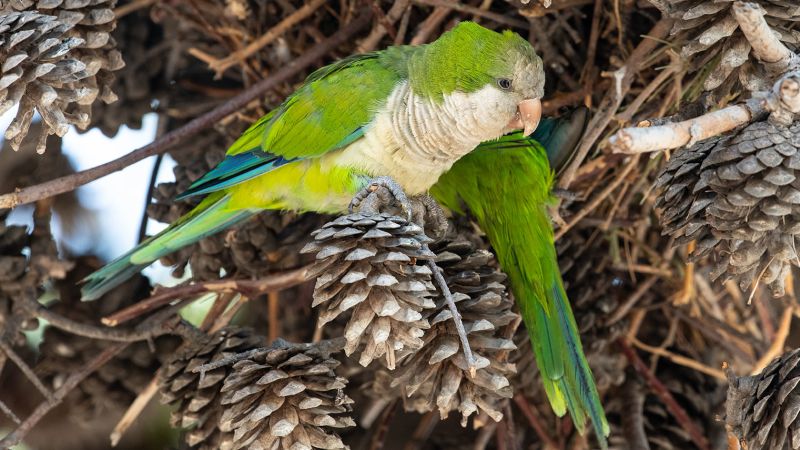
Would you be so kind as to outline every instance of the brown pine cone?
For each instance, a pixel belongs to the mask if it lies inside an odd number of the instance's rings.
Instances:
[[[111,36],[117,44],[117,48],[125,60],[125,66],[116,72],[112,88],[119,100],[111,103],[97,102],[93,104],[91,122],[88,129],[99,128],[105,136],[114,137],[122,125],[134,129],[141,129],[142,119],[146,114],[154,111],[154,105],[163,98],[168,89],[168,75],[164,71],[170,47],[163,45],[157,46],[165,37],[161,26],[150,19],[149,9],[145,8],[128,14],[119,19]]]
[[[0,114],[18,104],[20,110],[5,132],[5,137],[16,150],[28,132],[35,110],[41,114],[44,124],[35,149],[41,153],[45,150],[47,136],[54,134],[63,137],[71,124],[85,129],[90,124],[91,105],[97,98],[107,103],[117,100],[110,87],[113,80],[113,72],[123,67],[124,63],[110,34],[114,26],[113,0],[93,2],[87,6],[80,4],[62,4],[62,0],[44,0],[36,4],[36,11],[26,10],[34,6],[33,0],[19,0],[0,5],[5,12],[0,19],[0,53],[5,55],[0,77]]]
[[[423,233],[422,228],[402,218],[388,214],[366,215],[356,213],[338,217],[312,233],[314,240],[302,249],[302,253],[315,253],[317,261],[308,276],[316,279],[313,306],[320,306],[320,326],[330,322],[346,311],[353,310],[344,331],[346,341],[345,352],[348,356],[356,352],[360,353],[359,363],[365,367],[378,358],[391,370],[403,356],[422,348],[424,330],[430,327],[423,312],[436,306],[431,298],[435,292],[429,267],[415,263],[436,257],[427,247],[428,239]]]
[[[797,387],[800,380],[800,370],[798,366],[800,359],[800,348],[773,360],[759,375],[738,377],[729,371],[729,383],[726,407],[726,422],[732,431],[740,440],[747,450],[787,449],[800,449],[800,421],[798,417],[800,397]]]
[[[159,374],[159,383],[162,403],[171,404],[176,408],[171,416],[170,421],[173,427],[191,428],[184,436],[185,442],[192,448],[209,450],[221,448],[224,436],[218,425],[225,408],[221,404],[221,390],[226,377],[233,371],[229,364],[201,373],[192,372],[194,368],[210,363],[219,361],[236,354],[264,346],[265,342],[263,337],[255,335],[248,329],[227,328],[201,341],[189,343],[177,351],[173,358],[164,365]]]
[[[340,363],[330,356],[337,348],[326,342],[318,344],[292,344],[281,340],[250,358],[234,364],[222,387],[221,405],[224,409],[218,427],[225,433],[220,448],[225,449],[270,449],[274,448],[295,449],[340,449],[345,447],[340,438],[325,429],[355,426],[355,422],[347,415],[352,401],[342,392],[348,380],[336,376],[334,370]]]
[[[774,81],[764,73],[750,54],[750,45],[740,30],[732,12],[733,1],[685,0],[648,0],[661,9],[665,15],[676,19],[671,33],[675,41],[685,43],[681,48],[681,58],[689,62],[689,70],[703,77],[702,81],[704,90],[713,91],[717,100],[742,89],[749,91],[769,89]],[[767,22],[778,35],[781,41],[796,52],[800,47],[800,34],[795,25],[800,18],[800,7],[793,3],[780,0],[752,0],[764,10]]]
[[[716,261],[711,278],[736,279],[744,290],[759,282],[769,285],[774,296],[782,296],[785,291],[784,282],[791,264],[797,264],[795,237],[800,231],[800,183],[797,177],[800,166],[800,123],[787,128],[773,125],[768,122],[755,122],[731,135],[702,142],[678,154],[663,168],[656,185],[659,195],[656,206],[663,210],[661,221],[665,233],[671,234],[680,243],[696,239],[697,245],[691,257],[696,260],[713,253]]]
[[[391,386],[401,392],[406,410],[422,412],[438,409],[441,417],[446,418],[451,411],[458,411],[462,417],[461,424],[465,427],[470,415],[482,412],[498,422],[502,417],[502,406],[513,393],[508,377],[514,373],[514,365],[507,361],[508,353],[516,348],[511,340],[506,337],[506,326],[520,317],[512,311],[514,304],[507,294],[504,284],[506,277],[499,269],[492,253],[475,245],[476,240],[462,235],[453,235],[433,247],[437,264],[441,267],[463,320],[468,339],[479,367],[474,377],[470,374],[449,308],[441,295],[436,300],[436,308],[425,312],[424,316],[431,324],[431,329],[425,332],[423,348],[400,362],[396,372],[385,378],[391,381]]]

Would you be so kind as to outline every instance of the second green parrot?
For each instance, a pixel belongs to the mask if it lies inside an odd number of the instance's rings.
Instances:
[[[588,418],[591,422],[601,447],[606,448],[609,428],[590,368],[583,351],[577,327],[561,278],[554,241],[554,233],[547,208],[554,203],[551,191],[554,175],[548,159],[561,160],[570,153],[583,128],[583,120],[578,116],[576,120],[545,120],[531,139],[516,133],[483,144],[454,164],[451,170],[442,175],[430,191],[434,198],[455,213],[472,215],[489,240],[503,269],[508,275],[512,290],[529,335],[546,393],[554,412],[560,417],[569,412],[577,428],[582,431]],[[548,148],[543,147],[535,138],[539,138]]]

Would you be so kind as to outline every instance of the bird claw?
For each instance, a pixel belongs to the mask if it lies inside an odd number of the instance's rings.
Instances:
[[[434,198],[427,194],[412,197],[412,221],[425,229],[427,235],[437,241],[441,240],[446,235],[449,228],[449,223],[443,209]]]
[[[411,221],[412,217],[412,205],[402,188],[397,182],[390,177],[384,176],[371,179],[366,187],[357,192],[348,206],[348,210],[351,214],[356,208],[367,209],[373,212],[378,212],[391,204],[392,200],[382,193],[380,188],[384,188],[399,205],[407,220]],[[372,194],[376,194],[371,198],[376,199],[372,202],[366,202]]]

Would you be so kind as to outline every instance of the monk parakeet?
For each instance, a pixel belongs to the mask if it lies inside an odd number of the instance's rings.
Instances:
[[[375,52],[351,56],[313,72],[298,89],[281,104],[250,127],[228,150],[226,159],[191,186],[181,197],[208,194],[193,211],[87,278],[82,291],[84,300],[93,300],[159,258],[267,209],[345,213],[352,198],[378,177],[389,177],[398,187],[381,178],[393,193],[403,191],[411,196],[422,195],[460,158],[482,143],[519,128],[530,135],[540,118],[544,79],[542,62],[528,42],[510,30],[499,34],[471,22],[462,22],[432,43],[420,46],[398,46]]]
[[[508,275],[512,290],[529,334],[546,393],[555,413],[561,417],[568,411],[579,430],[583,430],[587,417],[591,421],[600,444],[605,449],[609,428],[589,366],[583,352],[577,327],[561,279],[554,242],[554,233],[547,209],[552,204],[551,189],[554,178],[548,158],[560,160],[573,149],[583,129],[585,113],[578,111],[572,121],[544,121],[532,138],[527,138],[520,133],[514,133],[484,144],[455,163],[451,170],[442,175],[430,191],[435,199],[457,214],[471,214],[485,233],[495,251],[501,267]],[[536,141],[540,137],[548,150]]]

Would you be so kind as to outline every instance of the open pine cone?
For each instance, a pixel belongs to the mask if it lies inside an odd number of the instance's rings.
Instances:
[[[217,424],[225,409],[221,403],[221,390],[226,378],[232,371],[231,366],[224,366],[201,373],[192,372],[194,368],[243,352],[265,345],[262,337],[254,335],[249,329],[228,328],[220,331],[199,342],[193,342],[180,349],[162,368],[159,374],[159,383],[162,403],[172,404],[175,408],[170,419],[172,426],[192,429],[186,432],[184,438],[190,448],[205,450],[219,449],[226,437]]]
[[[694,261],[714,252],[716,261],[711,278],[735,278],[744,290],[759,282],[767,283],[776,297],[785,293],[784,282],[791,264],[797,264],[795,237],[800,233],[800,151],[800,124],[796,123],[788,128],[773,125],[768,122],[755,122],[732,135],[705,141],[677,153],[662,170],[656,185],[660,193],[656,205],[663,210],[660,220],[665,232],[671,234],[680,243],[696,240],[697,244],[692,256]]]
[[[673,38],[679,42],[685,42],[681,49],[681,57],[689,63],[689,70],[703,75],[703,87],[705,91],[714,91],[717,99],[737,90],[737,85],[749,91],[763,90],[771,88],[773,80],[762,72],[750,55],[750,45],[740,30],[732,12],[733,0],[648,0],[662,10],[666,16],[676,19],[672,32]],[[765,18],[774,31],[778,33],[781,41],[794,51],[800,48],[800,33],[795,26],[800,17],[800,7],[796,3],[783,0],[749,0],[761,6],[765,12]]]
[[[41,153],[45,150],[47,136],[54,134],[63,137],[71,124],[84,129],[90,124],[92,103],[98,98],[107,103],[117,100],[110,87],[113,80],[112,72],[123,67],[124,63],[110,35],[114,25],[113,0],[86,3],[62,2],[58,0],[44,0],[36,4],[36,11],[28,11],[35,3],[31,0],[19,0],[0,5],[4,13],[0,18],[0,54],[4,62],[0,74],[0,114],[19,104],[17,115],[5,132],[5,137],[16,150],[28,132],[35,110],[40,113],[44,124],[35,149]]]
[[[438,409],[441,417],[445,419],[450,411],[458,411],[462,416],[462,426],[466,426],[467,420],[472,414],[483,412],[496,421],[501,420],[504,401],[512,396],[512,390],[508,377],[515,372],[514,365],[507,362],[508,352],[517,348],[506,335],[506,326],[519,317],[512,310],[514,304],[507,294],[504,284],[506,275],[500,271],[494,257],[490,251],[476,247],[475,242],[462,235],[456,235],[434,246],[437,264],[441,267],[463,320],[468,339],[477,361],[478,369],[474,377],[470,375],[450,311],[441,295],[436,299],[436,309],[426,312],[432,328],[424,336],[425,344],[422,349],[403,361],[391,385],[401,388],[406,408],[420,412]]]
[[[348,356],[360,351],[359,363],[366,366],[378,358],[391,370],[403,356],[420,349],[424,343],[422,337],[429,324],[425,317],[425,311],[436,306],[431,298],[436,291],[431,281],[432,274],[428,267],[416,264],[417,260],[429,260],[436,256],[425,246],[431,240],[423,234],[422,228],[402,218],[387,214],[367,215],[356,213],[338,217],[312,233],[314,240],[303,248],[302,253],[315,253],[317,262],[309,271],[309,278],[317,278],[314,294],[314,306],[320,306],[320,326],[332,321],[344,312],[353,309],[343,334],[346,340],[345,352]]]
[[[800,381],[800,348],[772,361],[759,375],[738,377],[729,372],[729,384],[726,408],[726,423],[748,450],[765,450],[789,448],[793,450],[800,449],[800,421],[797,416],[800,411],[800,391],[797,386]]]
[[[340,449],[345,447],[340,438],[335,434],[326,432],[325,428],[342,428],[356,425],[346,414],[352,401],[342,392],[348,380],[336,376],[334,370],[340,363],[329,355],[334,348],[329,348],[328,342],[317,344],[291,344],[284,341],[279,342],[246,360],[234,364],[222,387],[222,403],[224,410],[218,427],[225,433],[220,449],[313,449]]]

